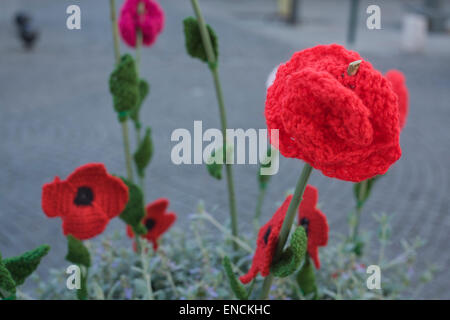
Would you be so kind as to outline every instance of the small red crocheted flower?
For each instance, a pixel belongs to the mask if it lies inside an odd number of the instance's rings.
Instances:
[[[263,277],[265,277],[270,274],[270,269],[283,222],[292,197],[292,195],[289,195],[273,216],[265,225],[261,227],[258,234],[256,250],[253,259],[251,267],[247,274],[240,277],[240,281],[245,284],[251,281],[260,272]]]
[[[160,236],[170,228],[177,218],[175,213],[171,212],[166,212],[169,205],[169,200],[165,198],[160,198],[149,204],[146,208],[147,215],[143,218],[142,223],[146,228],[148,232],[144,235],[142,237],[153,243],[153,249],[156,251],[158,248],[158,240]],[[127,233],[130,238],[134,238],[134,233],[131,227],[127,225]]]
[[[109,174],[103,164],[92,163],[84,165],[76,169],[66,180],[62,181],[57,176],[52,183],[44,184],[42,191],[42,208],[45,214],[51,218],[59,216],[62,220],[63,224],[63,231],[64,235],[71,235],[80,240],[89,239],[103,232],[107,225],[109,220],[119,215],[123,210],[127,204],[129,195],[127,186],[121,180]]]
[[[279,141],[270,141],[286,157],[302,159],[327,176],[354,182],[358,182],[385,173],[392,164],[400,158],[398,104],[396,95],[387,79],[368,62],[361,58],[357,52],[347,50],[342,45],[321,45],[295,53],[289,61],[279,66],[274,83],[268,88],[265,110],[266,121],[269,131],[279,129]],[[349,64],[362,59],[356,74],[349,75],[347,71]]]
[[[122,8],[118,24],[121,36],[128,45],[132,47],[136,47],[137,30],[141,30],[142,36],[142,43],[146,46],[151,46],[156,41],[157,37],[161,32],[164,26],[164,12],[158,3],[153,0],[126,0]],[[139,14],[138,9],[140,3],[143,3],[143,13]]]
[[[301,202],[299,208],[299,214],[298,216],[299,224],[303,226],[306,232],[308,240],[307,245],[307,251],[318,270],[320,267],[320,263],[318,251],[318,246],[327,246],[329,229],[326,217],[316,206],[318,199],[318,191],[314,186],[307,185]]]
[[[388,79],[392,86],[392,88],[398,97],[399,114],[400,130],[404,127],[408,113],[408,108],[409,96],[407,87],[405,77],[403,73],[397,70],[390,70],[384,75]]]

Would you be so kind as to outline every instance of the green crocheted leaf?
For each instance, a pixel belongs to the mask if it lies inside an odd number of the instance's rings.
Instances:
[[[23,254],[19,256],[5,259],[3,261],[4,266],[7,268],[17,286],[21,285],[25,282],[26,278],[34,272],[38,266],[41,260],[50,250],[50,246],[46,245],[42,245],[33,250],[28,251]]]
[[[223,179],[222,178],[222,170],[223,164],[215,162],[214,160],[216,155],[215,150],[213,150],[210,157],[207,162],[206,165],[208,172],[211,176],[219,180]],[[221,155],[223,156],[223,149],[219,149],[221,150],[218,150],[218,154],[219,160]]]
[[[262,190],[266,189],[267,186],[269,181],[270,181],[271,175],[261,175],[261,168],[269,168],[271,165],[271,161],[270,161],[266,164],[261,164],[260,166],[260,170],[258,170],[258,174],[259,188]],[[267,151],[267,153],[266,160],[271,158],[272,152],[272,147],[270,146]]]
[[[223,164],[228,162],[229,163],[230,163],[233,157],[233,148],[232,146],[227,144],[226,147],[226,152],[225,154],[223,148],[219,148],[217,151],[217,156],[216,153],[216,149],[213,149],[210,156],[207,161],[206,164],[207,169],[209,174],[213,177],[219,180],[221,180],[222,176],[222,172]],[[219,160],[222,158],[222,162],[221,164]]]
[[[277,262],[272,265],[271,269],[274,275],[278,277],[286,277],[297,271],[301,263],[305,256],[307,247],[307,236],[303,226],[298,226],[291,237],[290,245],[287,249],[283,251],[280,258]]]
[[[119,121],[125,121],[127,117],[127,114],[137,106],[140,98],[138,75],[135,62],[132,56],[128,54],[124,54],[110,77],[109,82],[110,91],[113,96],[113,103],[115,111],[119,113]]]
[[[367,186],[364,194],[360,195],[361,190],[362,186],[365,181],[359,182],[360,183],[355,183],[353,188],[355,199],[356,197],[357,205],[359,206],[363,206],[366,201],[369,197],[373,186],[376,181],[380,176],[376,176],[367,180]]]
[[[68,252],[65,258],[66,260],[75,264],[84,266],[88,268],[91,266],[91,259],[90,254],[88,250],[84,245],[82,241],[77,239],[71,235],[67,235],[68,247]]]
[[[296,279],[299,286],[304,296],[309,296],[314,299],[318,299],[318,291],[316,283],[314,269],[313,265],[310,260],[309,255],[301,269],[298,273]]]
[[[140,112],[143,102],[149,93],[150,91],[150,87],[147,81],[143,79],[139,79],[139,98],[138,103],[135,108],[132,109],[129,114],[131,119],[133,120],[135,127],[139,129],[141,127],[140,120]]]
[[[223,266],[225,270],[231,288],[236,297],[240,300],[248,300],[249,295],[247,291],[240,281],[237,279],[232,269],[231,263],[229,258],[226,255],[223,260]]]
[[[188,54],[195,58],[197,58],[207,63],[208,61],[205,49],[203,43],[198,22],[196,18],[192,17],[189,17],[183,20],[184,25],[185,43]],[[211,41],[216,60],[217,61],[218,53],[218,41],[217,36],[214,30],[207,24],[207,28]]]
[[[0,298],[5,299],[15,295],[16,291],[16,285],[14,280],[12,276],[9,271],[1,260],[1,254],[0,257]]]
[[[153,143],[151,137],[151,129],[152,128],[148,127],[145,134],[144,138],[138,148],[134,155],[134,159],[136,166],[138,175],[143,178],[145,175],[145,170],[151,160],[153,153]]]
[[[126,179],[122,177],[121,178],[128,187],[129,191],[129,199],[127,204],[125,208],[119,217],[128,225],[130,225],[135,233],[140,235],[145,234],[147,230],[141,223],[145,215],[144,201],[142,192],[140,188]]]

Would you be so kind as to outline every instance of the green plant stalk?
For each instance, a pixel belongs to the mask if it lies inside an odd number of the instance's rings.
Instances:
[[[137,30],[136,49],[136,64],[138,72],[138,76],[139,74],[139,68],[141,60],[142,37],[142,33],[140,29]],[[141,130],[140,125],[139,127],[135,127],[136,135],[136,141],[138,146],[140,146],[141,142]],[[144,188],[145,186],[144,181],[146,181],[144,177],[139,176],[138,178],[139,180],[139,184],[144,195],[145,191]],[[142,3],[143,5],[142,1],[139,5],[139,9],[138,9],[141,14],[142,11]]]
[[[118,31],[117,20],[116,9],[115,0],[110,0],[110,14],[112,26],[113,39],[114,45],[114,51],[116,63],[119,63],[120,59],[120,45]]]
[[[141,61],[141,53],[143,37],[142,32],[139,28],[136,34],[136,66],[138,74],[138,78],[139,76],[139,69]],[[140,127],[136,127],[136,137],[138,147],[140,145],[141,139]],[[144,9],[144,3],[140,2],[138,6],[138,14],[140,15],[143,13]]]
[[[253,224],[254,224],[255,232],[258,232],[259,226],[260,228],[260,222],[259,224],[261,214],[262,212],[262,207],[266,193],[266,188],[260,188],[256,206]]]
[[[313,168],[307,162],[303,168],[302,172],[297,183],[293,196],[287,211],[280,233],[275,253],[272,261],[277,261],[279,258],[282,252],[289,235],[292,225],[297,214],[297,211],[301,201],[302,201],[304,192],[309,178],[311,174]],[[267,299],[274,277],[271,272],[265,279],[264,281],[260,299]]]
[[[128,133],[128,121],[126,120],[122,122],[121,121],[123,139],[123,143],[125,155],[127,173],[127,177],[129,181],[133,182],[133,181],[132,160],[130,151],[130,147]]]
[[[161,248],[156,252],[160,255],[163,266],[165,270],[164,272],[175,296],[175,298],[178,298],[179,296],[178,290],[173,279],[170,269],[167,256],[166,256],[165,252],[163,252]]]
[[[360,182],[361,186],[359,190],[357,202],[355,209],[355,218],[353,228],[351,235],[351,240],[356,241],[359,231],[360,220],[364,202],[363,203],[368,187],[368,180],[363,180],[365,181]]]
[[[115,0],[110,0],[110,14],[111,18],[113,39],[114,47],[114,52],[116,64],[120,63],[120,47],[118,31],[116,9]],[[132,162],[130,150],[129,146],[128,129],[127,120],[121,122],[123,139],[125,156],[127,171],[127,177],[129,181],[133,182]]]
[[[120,46],[118,28],[117,22],[116,7],[115,0],[110,0],[110,14],[112,26],[112,30],[114,47],[114,52],[116,64],[120,63]],[[127,173],[127,177],[130,182],[133,182],[132,157],[131,159],[129,138],[128,135],[128,119],[121,123],[124,149]],[[135,235],[136,244],[138,252],[140,252],[140,242],[139,235]]]
[[[151,281],[151,270],[149,270],[149,266],[148,263],[149,259],[146,259],[146,256],[147,246],[143,246],[145,247],[140,249],[140,254],[142,266],[142,274],[144,278],[146,284],[147,294],[147,298],[150,300],[154,300],[154,298]]]
[[[209,65],[213,78],[219,109],[224,148],[226,148],[226,133],[227,125],[225,108],[223,94],[217,67],[217,59],[214,53],[208,31],[203,17],[197,0],[191,0],[192,5],[199,24],[203,45],[205,49]],[[238,228],[236,204],[232,168],[231,164],[225,164],[228,192],[231,223],[232,234],[234,237],[238,237]],[[235,251],[237,248],[236,244],[232,244]]]

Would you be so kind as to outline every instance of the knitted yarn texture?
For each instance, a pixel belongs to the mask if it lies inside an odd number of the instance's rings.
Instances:
[[[279,129],[279,143],[272,141],[273,145],[286,157],[302,159],[327,176],[354,182],[358,182],[386,172],[391,165],[400,158],[398,102],[397,96],[386,78],[356,52],[350,51],[339,45],[321,45],[295,53],[289,61],[279,66],[274,83],[268,88],[265,110],[266,121],[269,131]],[[356,75],[347,75],[347,69],[350,63],[358,60],[362,60]]]
[[[142,34],[142,42],[144,46],[150,46],[154,44],[158,36],[162,31],[164,27],[165,18],[163,9],[161,7],[155,0],[126,0],[121,10],[118,25],[120,32],[120,34],[126,44],[132,47],[136,47],[137,31],[140,30]],[[143,13],[139,14],[138,9],[140,3],[143,3]]]
[[[83,240],[91,238],[103,232],[107,225],[109,220],[119,215],[125,207],[128,201],[129,196],[127,187],[120,179],[109,174],[103,164],[97,163],[90,163],[82,166],[75,170],[66,180],[62,181],[57,176],[52,183],[48,183],[43,186],[42,193],[42,208],[44,212],[49,218],[60,217],[63,223],[63,229],[64,235],[72,235],[79,240]]]

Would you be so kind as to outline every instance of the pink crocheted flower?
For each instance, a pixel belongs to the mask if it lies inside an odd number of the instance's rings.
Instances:
[[[121,10],[120,17],[118,22],[120,33],[125,43],[132,47],[136,47],[137,30],[140,29],[142,33],[142,41],[144,46],[151,46],[156,41],[157,37],[164,27],[164,12],[158,3],[153,0],[126,0]],[[139,15],[138,8],[140,3],[143,3],[143,12]]]

